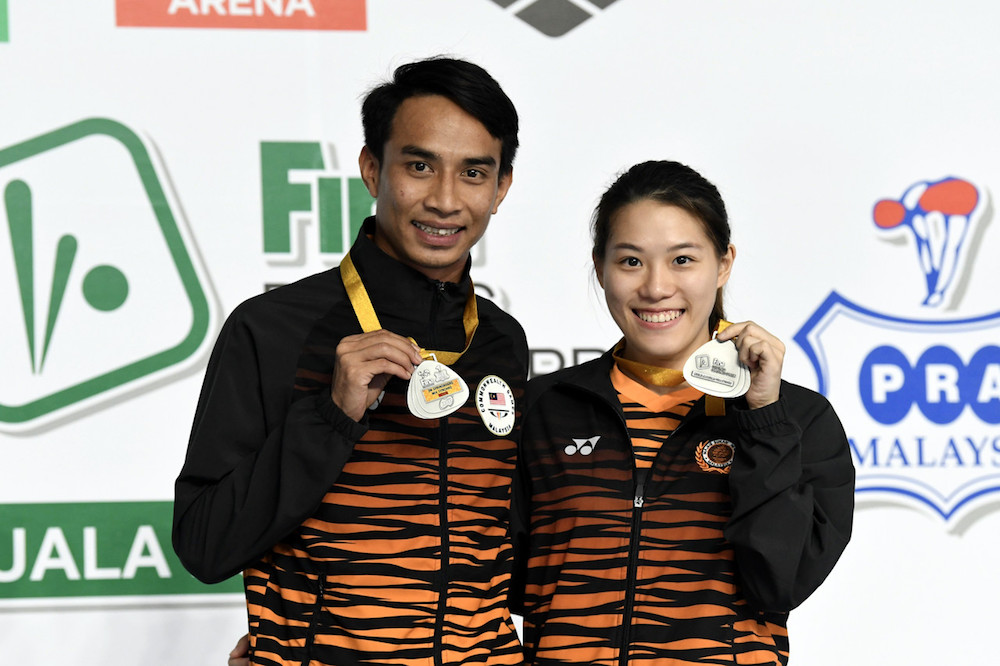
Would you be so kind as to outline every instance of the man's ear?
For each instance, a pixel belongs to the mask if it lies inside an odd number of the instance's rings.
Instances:
[[[512,170],[504,174],[499,177],[498,182],[497,194],[495,200],[492,212],[493,215],[497,214],[500,204],[504,199],[512,183],[513,174]]]
[[[359,157],[359,166],[362,180],[365,184],[368,191],[373,198],[377,198],[380,173],[380,164],[378,160],[366,145],[361,150]]]

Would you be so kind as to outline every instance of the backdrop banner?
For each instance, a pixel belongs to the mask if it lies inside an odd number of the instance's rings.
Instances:
[[[403,62],[439,54],[462,56],[487,67],[515,102],[523,124],[512,189],[472,257],[477,290],[519,318],[528,334],[532,374],[539,375],[595,357],[619,338],[591,269],[589,221],[598,196],[621,170],[646,159],[674,159],[691,165],[719,186],[730,212],[737,258],[726,296],[728,320],[755,320],[786,342],[785,377],[828,395],[846,426],[858,475],[854,537],[839,565],[818,592],[790,616],[791,664],[814,666],[993,662],[991,599],[1000,589],[993,561],[1000,545],[1000,308],[995,261],[1000,245],[992,192],[1000,186],[1000,88],[989,83],[1000,60],[1000,5],[984,2],[844,2],[624,0],[102,0],[95,2],[0,0],[0,601],[0,663],[33,665],[202,664],[220,666],[247,626],[240,579],[204,586],[184,571],[170,545],[173,483],[181,467],[207,358],[226,315],[252,295],[338,265],[374,202],[359,178],[361,96]]]

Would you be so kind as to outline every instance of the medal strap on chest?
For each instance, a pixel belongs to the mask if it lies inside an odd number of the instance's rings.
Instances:
[[[683,371],[655,366],[627,359],[622,356],[621,352],[625,346],[625,338],[622,338],[615,346],[612,351],[612,356],[619,368],[629,372],[634,376],[642,381],[657,386],[673,387],[679,385],[685,381]],[[725,403],[723,399],[715,396],[705,395],[705,411],[707,416],[725,416]],[[732,323],[720,319],[716,329],[716,333],[724,330]]]
[[[347,253],[340,265],[340,274],[356,317],[364,332],[378,331],[382,328],[367,291],[349,253]],[[469,348],[479,323],[477,306],[474,287],[471,282],[463,314],[463,324],[466,340],[464,349],[460,352],[439,351],[420,348],[420,355],[425,359],[435,358],[440,363],[450,365],[457,361]],[[413,338],[409,338],[415,344],[419,345]]]

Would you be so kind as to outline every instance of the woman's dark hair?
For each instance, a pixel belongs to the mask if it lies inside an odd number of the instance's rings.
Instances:
[[[362,120],[366,146],[381,164],[385,144],[389,138],[393,120],[401,104],[410,97],[432,95],[444,96],[483,124],[490,134],[501,141],[500,175],[511,174],[513,162],[518,146],[518,117],[515,107],[496,81],[483,68],[469,62],[452,58],[437,57],[401,65],[395,70],[392,79],[371,89],[362,103]]]
[[[714,185],[688,166],[672,161],[648,161],[633,166],[618,177],[602,196],[595,211],[592,224],[593,252],[594,261],[603,261],[615,216],[624,206],[644,200],[651,200],[679,207],[691,214],[700,221],[718,256],[724,256],[730,243],[730,228],[725,205],[719,192]],[[714,331],[720,319],[724,318],[722,289],[718,288],[715,304],[709,320],[709,329]]]

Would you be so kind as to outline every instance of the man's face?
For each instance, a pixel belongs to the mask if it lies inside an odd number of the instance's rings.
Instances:
[[[501,141],[491,135],[479,121],[442,95],[409,97],[399,106],[380,163],[366,146],[359,157],[361,173],[370,193],[377,198],[375,243],[387,254],[437,280],[454,282],[460,278],[471,248],[485,232],[491,215],[496,212],[511,183],[511,174],[499,176]]]

